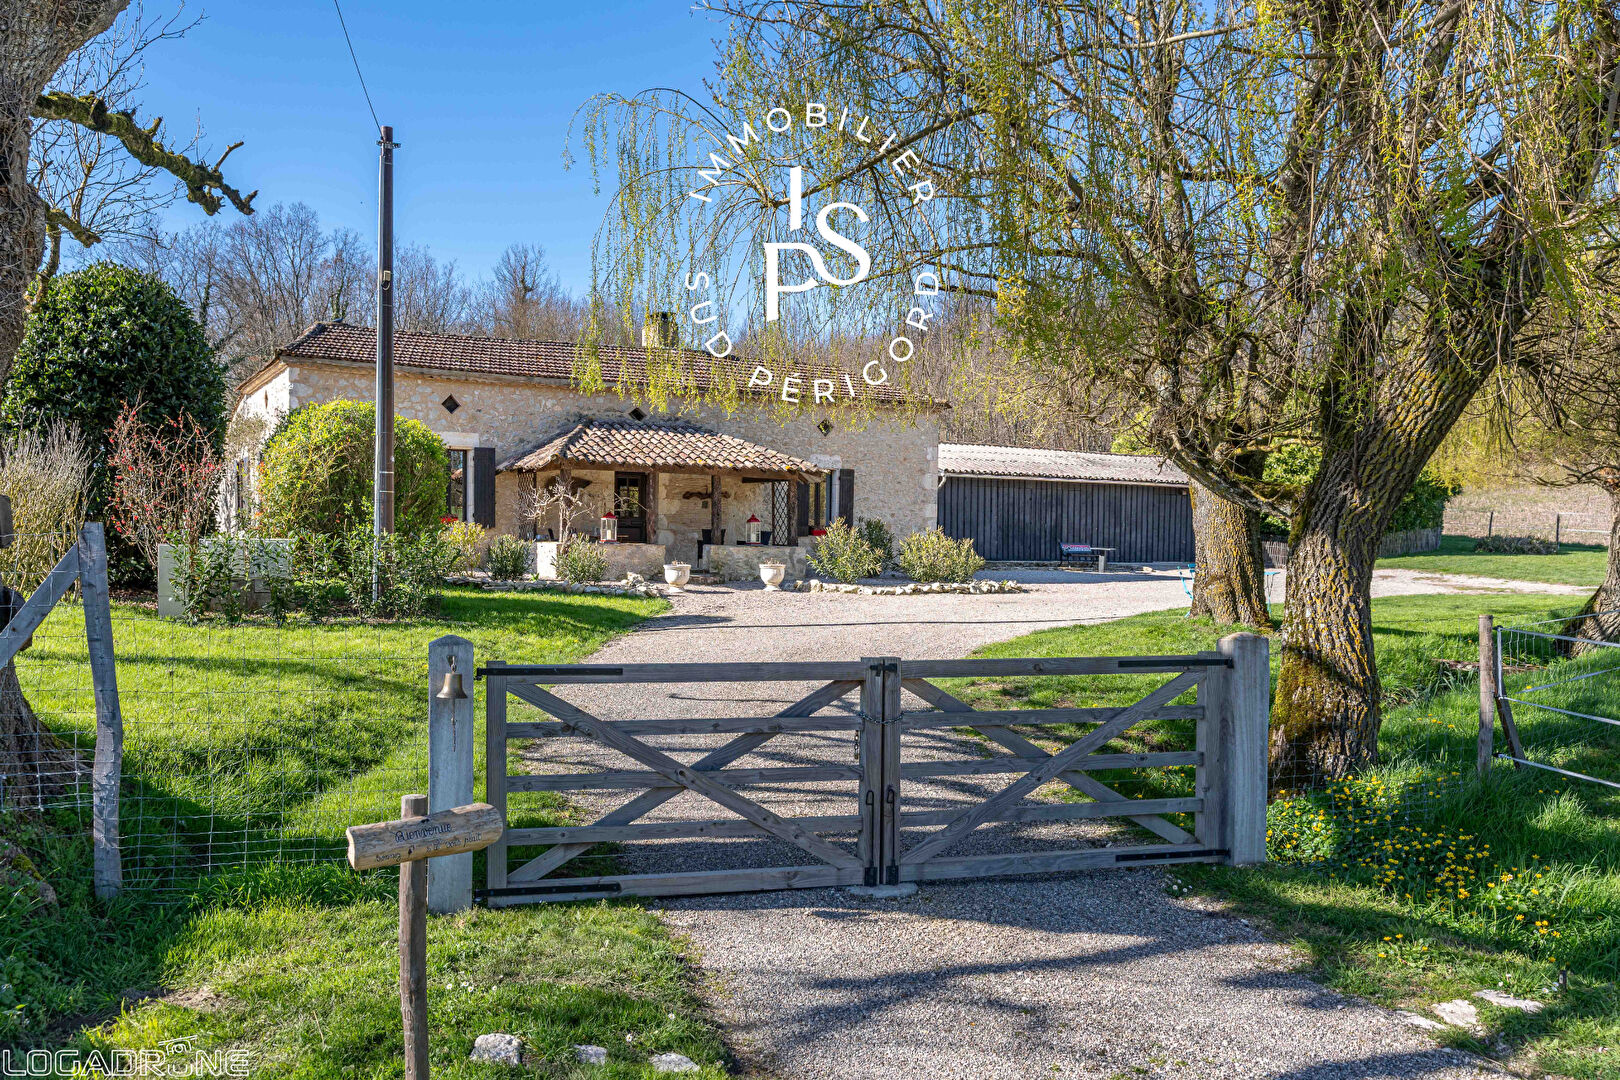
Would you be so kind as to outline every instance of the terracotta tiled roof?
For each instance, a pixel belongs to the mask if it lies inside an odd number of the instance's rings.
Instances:
[[[565,464],[588,466],[730,472],[787,477],[820,476],[827,471],[804,460],[730,436],[709,431],[684,422],[656,422],[616,419],[583,419],[555,435],[497,465],[497,471],[533,472]]]
[[[396,332],[394,338],[395,364],[422,369],[566,381],[573,379],[583,350],[576,342],[540,341],[418,332]],[[343,323],[316,323],[276,353],[275,359],[293,358],[374,364],[376,348],[375,329]],[[706,352],[686,350],[685,365],[702,393],[714,388],[717,375],[745,390],[753,365],[746,358],[732,357],[718,361]],[[596,347],[603,379],[611,385],[623,378],[632,383],[646,384],[648,355],[644,349],[603,345]],[[868,387],[857,374],[851,384],[875,401],[893,404],[903,401],[903,393],[894,386]]]
[[[1002,477],[1144,484],[1187,485],[1188,477],[1176,466],[1155,456],[1028,448],[941,443],[939,447],[938,471],[946,475]]]

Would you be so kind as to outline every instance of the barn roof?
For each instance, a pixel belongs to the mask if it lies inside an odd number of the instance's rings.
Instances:
[[[709,473],[719,472],[788,479],[814,478],[825,474],[826,470],[802,459],[728,435],[719,434],[682,421],[637,421],[625,418],[583,419],[499,464],[496,471],[535,472],[564,465]]]
[[[1188,482],[1187,475],[1169,462],[1155,456],[1000,446],[941,443],[939,447],[939,471],[946,476],[962,476],[1185,486]]]
[[[572,382],[590,348],[574,342],[515,339],[423,332],[395,332],[394,341],[395,365],[425,370]],[[340,322],[318,322],[278,351],[265,365],[299,359],[375,365],[376,330]],[[738,356],[717,359],[702,350],[681,350],[682,367],[700,394],[731,384],[746,392],[753,362]],[[594,347],[603,379],[610,385],[623,380],[636,386],[648,383],[648,354],[645,349],[603,344]],[[906,400],[904,392],[893,384],[873,387],[856,375],[850,383],[863,398],[882,404],[899,404]],[[842,382],[841,374],[830,369],[823,373]],[[655,357],[655,366],[665,362],[662,357]]]

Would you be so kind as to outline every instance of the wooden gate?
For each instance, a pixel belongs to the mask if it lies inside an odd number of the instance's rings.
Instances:
[[[1263,862],[1269,679],[1266,639],[1242,633],[1223,640],[1218,651],[1186,656],[916,661],[877,656],[857,662],[518,666],[494,663],[478,670],[487,681],[487,800],[507,814],[508,827],[487,853],[487,887],[478,894],[491,905],[623,895],[678,895],[940,880],[1177,862]],[[584,683],[809,683],[815,687],[770,717],[604,720],[557,696],[549,687]],[[978,711],[935,684],[938,679],[1130,674],[1168,676],[1141,699],[1127,706]],[[660,868],[657,872],[566,876],[571,864],[600,845],[681,840],[722,843],[729,838],[762,838],[796,854],[789,865],[750,864],[719,869]],[[1001,849],[987,854],[961,854],[965,840],[989,823],[1073,823],[1102,818],[1125,818],[1160,841],[1078,846]],[[586,825],[513,826],[508,795],[527,792],[637,793]],[[510,773],[507,747],[516,740],[585,738],[617,766],[576,773]],[[737,763],[773,741],[811,735],[850,746],[848,760],[744,768]],[[1091,774],[1168,767],[1194,770],[1190,789],[1176,798],[1132,799]],[[942,808],[908,809],[907,786],[1001,774],[1015,777],[996,792],[959,798]],[[1004,751],[965,760],[930,760],[911,742],[920,733],[968,728]],[[1188,746],[1105,753],[1107,745],[1139,724],[1169,720],[1190,722]],[[812,789],[839,813],[780,815],[746,791]],[[677,797],[691,796],[728,813],[652,821],[643,818]],[[1052,725],[1090,726],[1083,735],[1049,753],[1013,727],[1033,733]],[[1030,801],[1036,790],[1056,780],[1087,801]],[[550,719],[508,722],[511,699],[533,706]],[[649,743],[680,736],[704,739],[699,745],[662,749]],[[542,847],[518,866],[511,868],[515,850]],[[904,708],[907,694],[924,708]]]

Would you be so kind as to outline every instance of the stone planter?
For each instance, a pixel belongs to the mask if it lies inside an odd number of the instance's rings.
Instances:
[[[786,575],[786,563],[777,563],[761,562],[759,566],[759,576],[767,591],[778,591]]]
[[[291,576],[292,540],[283,539],[231,536],[222,534],[201,541],[205,556],[212,556],[224,547],[233,569],[229,587],[236,591],[244,610],[255,611],[266,607],[270,601],[271,581],[286,581]],[[159,544],[157,573],[158,615],[163,618],[183,618],[187,612],[179,578],[182,564],[182,549],[177,545]]]
[[[686,585],[690,578],[691,566],[685,563],[669,563],[664,565],[664,574],[666,583],[672,587],[678,588]]]

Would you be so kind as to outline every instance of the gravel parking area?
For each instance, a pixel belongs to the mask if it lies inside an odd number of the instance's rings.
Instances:
[[[1166,894],[1169,869],[1097,871],[1021,879],[931,885],[902,900],[864,900],[837,889],[652,901],[673,929],[690,940],[706,979],[706,991],[748,1074],[785,1080],[894,1080],[1041,1076],[1106,1080],[1139,1076],[1289,1080],[1392,1077],[1475,1078],[1493,1075],[1383,1010],[1329,992],[1294,971],[1298,958],[1236,918]],[[833,659],[885,654],[942,659],[1036,629],[1178,606],[1186,599],[1172,574],[1067,574],[1025,570],[1029,593],[901,597],[773,592],[744,587],[695,587],[675,598],[674,610],[593,656],[599,662]],[[568,686],[561,695],[603,718],[750,715],[779,709],[805,692],[799,685]],[[679,842],[651,846],[625,867],[632,872],[719,866],[749,845],[748,858],[804,864],[808,856],[766,841]],[[851,763],[852,740],[841,732],[772,740],[740,765]],[[1072,825],[982,829],[971,838],[977,851],[999,844],[1080,846],[1110,842],[1109,827]],[[853,785],[748,791],[784,815],[850,812]],[[973,777],[905,793],[907,806],[969,800],[1006,782]],[[628,765],[578,744],[566,763],[544,741],[530,745],[536,772]],[[907,759],[984,755],[979,745],[941,732],[907,739]],[[722,818],[720,809],[688,793],[666,804],[659,816]],[[1410,575],[1380,582],[1380,592],[1450,591]],[[648,740],[666,748],[707,749],[687,736],[687,742]]]

